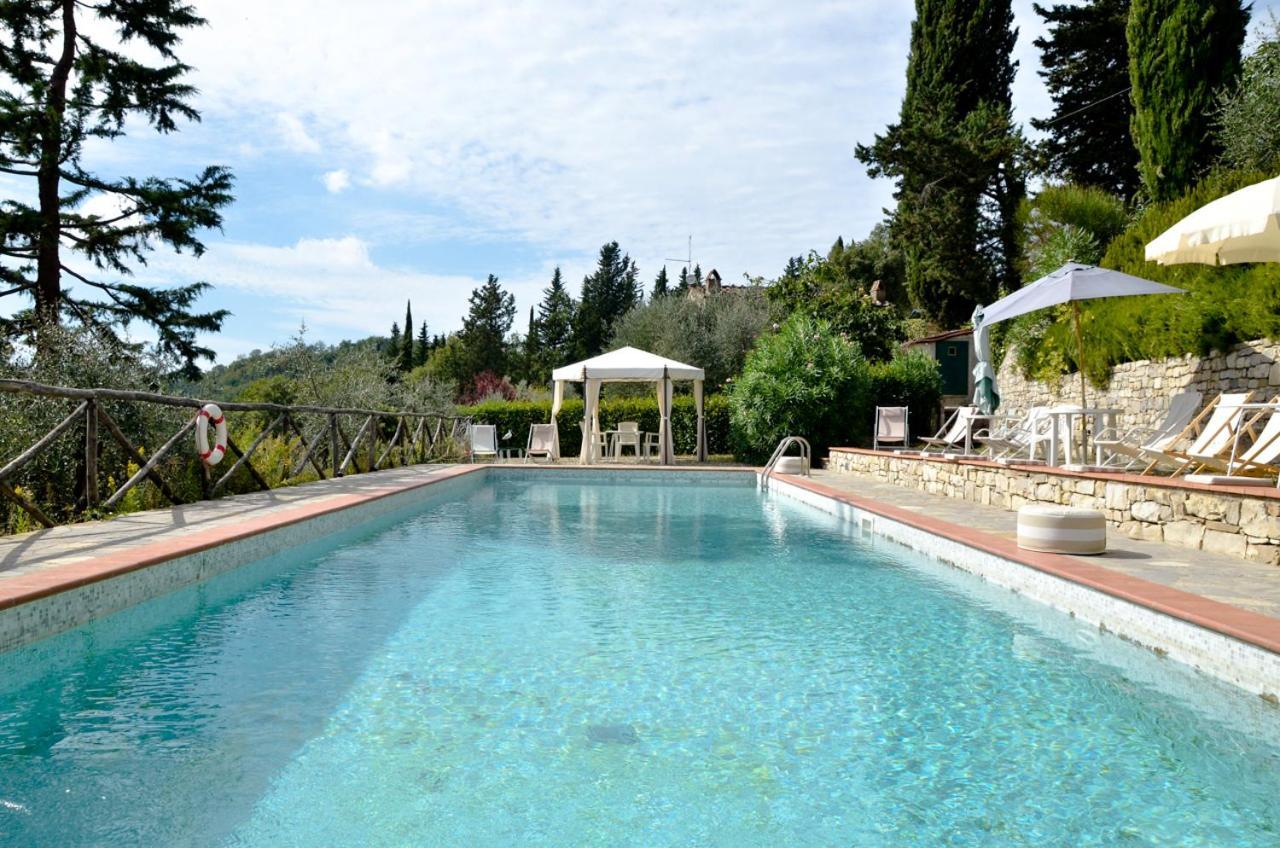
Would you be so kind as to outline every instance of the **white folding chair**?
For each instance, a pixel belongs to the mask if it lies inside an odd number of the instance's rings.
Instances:
[[[472,424],[469,431],[470,455],[472,463],[478,457],[487,456],[496,460],[499,452],[496,425]]]
[[[879,451],[881,443],[898,444],[905,449],[909,444],[909,409],[904,406],[899,407],[876,407],[873,438],[873,448]]]

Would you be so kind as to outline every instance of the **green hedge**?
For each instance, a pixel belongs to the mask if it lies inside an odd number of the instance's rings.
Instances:
[[[864,414],[869,435],[876,406],[905,406],[909,407],[911,435],[913,439],[932,434],[939,427],[938,416],[942,393],[941,375],[937,359],[920,352],[901,354],[891,361],[872,363],[870,367],[871,389],[869,394],[872,408]]]
[[[459,414],[472,416],[476,423],[496,424],[501,447],[524,447],[527,443],[530,426],[535,423],[546,423],[550,417],[551,401],[492,401],[477,405],[459,407]],[[601,428],[613,430],[620,421],[637,421],[642,431],[657,432],[660,417],[656,397],[604,399],[600,405]],[[731,454],[729,405],[722,395],[707,395],[703,401],[708,454]],[[674,399],[671,421],[676,454],[692,455],[696,446],[696,410],[692,396],[679,396]],[[581,450],[582,399],[569,399],[564,402],[557,420],[562,455],[575,455]],[[510,431],[511,437],[503,438]]]

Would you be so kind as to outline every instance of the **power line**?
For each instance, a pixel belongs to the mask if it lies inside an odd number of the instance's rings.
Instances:
[[[1132,85],[1122,90],[1106,96],[1098,100],[1081,107],[1065,115],[1061,115],[1044,123],[1040,126],[1045,127],[1051,126],[1061,121],[1079,114],[1114,98],[1132,91]]]

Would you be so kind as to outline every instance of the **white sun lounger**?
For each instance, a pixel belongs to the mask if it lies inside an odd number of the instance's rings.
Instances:
[[[986,448],[994,460],[1009,462],[1037,462],[1036,451],[1042,445],[1048,445],[1052,437],[1051,429],[1055,424],[1047,406],[1031,407],[1023,417],[993,416],[994,426],[974,434],[973,439]]]
[[[525,461],[528,462],[532,457],[540,456],[550,460],[554,459],[554,455],[556,440],[556,424],[546,423],[544,424],[531,424],[525,454]]]
[[[1170,467],[1173,475],[1198,470],[1203,457],[1220,455],[1230,450],[1235,438],[1240,407],[1251,399],[1253,392],[1220,394],[1166,447],[1143,449],[1141,457],[1150,463],[1142,473],[1146,475],[1162,465]],[[1190,444],[1184,448],[1175,447],[1189,440]]]
[[[473,424],[470,428],[469,437],[471,462],[474,462],[477,457],[487,456],[496,459],[498,455],[498,443],[496,429],[496,425]]]
[[[1256,478],[1260,476],[1275,479],[1280,473],[1280,405],[1278,399],[1264,404],[1248,404],[1240,408],[1241,415],[1252,413],[1246,420],[1240,422],[1230,451],[1224,455],[1198,455],[1188,451],[1189,455],[1199,464],[1197,472],[1207,470],[1233,477]],[[1248,440],[1247,446],[1241,447],[1241,440]],[[1265,423],[1259,428],[1259,423],[1265,419]]]
[[[980,417],[975,406],[960,406],[945,421],[937,433],[931,437],[923,437],[919,440],[926,446],[920,451],[920,455],[958,451],[965,452],[971,445],[972,423]]]
[[[1104,429],[1092,439],[1096,450],[1096,462],[1100,467],[1127,469],[1140,463],[1144,464],[1151,460],[1144,458],[1143,450],[1155,452],[1171,447],[1184,432],[1199,410],[1203,397],[1199,391],[1189,390],[1173,396],[1163,419],[1156,428],[1136,427],[1123,432],[1113,427]]]

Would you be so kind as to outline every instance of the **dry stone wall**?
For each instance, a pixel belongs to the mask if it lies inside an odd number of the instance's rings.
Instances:
[[[1199,390],[1207,401],[1221,392],[1254,391],[1271,397],[1280,392],[1280,343],[1261,340],[1236,346],[1226,353],[1204,357],[1186,356],[1160,360],[1143,360],[1122,364],[1115,368],[1109,385],[1105,390],[1089,385],[1090,406],[1110,407],[1122,410],[1119,423],[1122,427],[1153,426],[1166,410],[1171,396],[1185,389]],[[1009,353],[997,373],[1003,409],[1024,411],[1031,406],[1079,402],[1079,375],[1068,375],[1051,384],[1029,381],[1019,374],[1014,355]]]
[[[992,464],[918,459],[847,449],[832,449],[825,467],[929,493],[1015,511],[1024,504],[1053,504],[1101,510],[1112,528],[1130,537],[1280,565],[1280,499],[1242,495],[1196,488],[1160,485],[1145,480],[1104,478],[1001,467]]]

